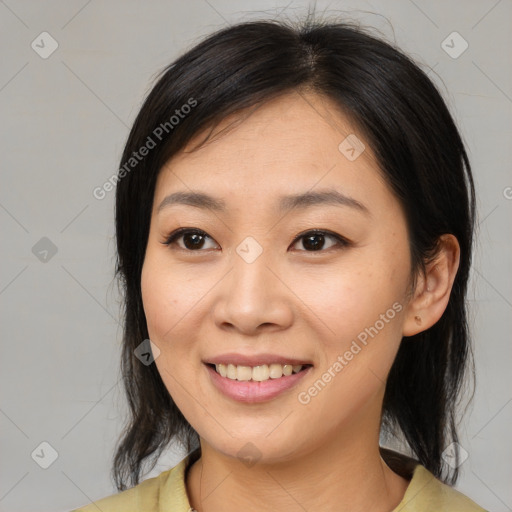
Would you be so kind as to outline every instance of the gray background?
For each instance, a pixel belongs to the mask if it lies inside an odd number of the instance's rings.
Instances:
[[[0,1],[0,33],[2,64],[0,71],[1,159],[0,221],[2,232],[2,260],[0,283],[2,340],[0,362],[0,406],[1,452],[0,511],[65,511],[114,492],[109,476],[111,457],[124,410],[118,367],[121,330],[119,326],[119,295],[112,281],[114,265],[113,191],[100,201],[91,192],[115,173],[128,130],[158,71],[209,32],[235,22],[278,15],[282,10],[292,20],[307,11],[307,1],[147,1]],[[512,207],[511,143],[512,83],[512,4],[510,0],[455,1],[318,1],[317,11],[341,12],[376,28],[412,55],[439,85],[467,144],[477,183],[479,216],[478,242],[470,289],[477,375],[477,393],[461,427],[461,444],[470,456],[462,465],[462,477],[456,487],[491,511],[512,510],[512,446],[510,432],[512,408],[510,321],[512,306],[510,214]],[[440,44],[456,30],[470,46],[457,58],[450,56]],[[168,452],[148,478],[175,464],[185,454]],[[46,30],[58,43],[56,51],[44,60],[31,46],[32,40],[40,45],[39,52],[51,49],[49,36],[38,36]],[[51,449],[41,442],[48,442],[59,455],[46,470],[38,465],[51,462]],[[454,40],[452,52],[462,49],[462,40]]]

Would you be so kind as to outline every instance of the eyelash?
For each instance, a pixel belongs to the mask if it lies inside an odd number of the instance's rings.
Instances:
[[[291,245],[295,245],[297,241],[309,235],[322,235],[336,240],[337,244],[325,250],[321,249],[317,251],[310,251],[304,250],[299,252],[318,253],[326,252],[333,249],[346,247],[352,244],[351,242],[345,238],[337,234],[327,230],[313,229],[304,232],[298,235],[293,241]],[[208,234],[201,230],[193,228],[179,228],[170,234],[164,242],[162,242],[164,245],[171,246],[181,237],[187,234],[195,234],[209,238],[213,240]],[[203,252],[204,249],[192,250],[178,246],[178,249],[191,253],[194,252]]]

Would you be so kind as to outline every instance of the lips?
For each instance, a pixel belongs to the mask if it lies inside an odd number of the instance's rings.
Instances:
[[[221,393],[234,400],[248,403],[269,401],[293,387],[308,373],[312,366],[310,362],[291,357],[269,354],[262,354],[249,356],[231,353],[213,357],[203,361],[208,371],[212,383]]]

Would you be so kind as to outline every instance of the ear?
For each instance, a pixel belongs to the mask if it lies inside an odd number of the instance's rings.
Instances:
[[[434,325],[441,317],[447,306],[455,277],[459,266],[460,256],[460,247],[455,235],[446,234],[439,237],[438,252],[434,260],[428,263],[424,274],[419,275],[417,281],[413,296],[406,308],[402,336],[411,336],[424,331]]]

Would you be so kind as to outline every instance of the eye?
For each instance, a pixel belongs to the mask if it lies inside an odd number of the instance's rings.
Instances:
[[[322,250],[327,250],[337,246],[342,247],[348,246],[350,242],[341,236],[331,232],[323,230],[310,230],[296,237],[292,245],[297,245],[300,241],[306,252],[322,252]],[[170,234],[166,240],[162,243],[169,246],[178,244],[178,248],[189,251],[198,251],[205,248],[205,241],[210,239],[213,243],[213,239],[202,230],[189,228],[180,228]],[[331,240],[331,244],[326,247],[326,239]],[[181,240],[182,244],[177,242]],[[215,246],[210,248],[216,248]]]
[[[181,239],[183,240],[183,245],[178,244],[179,249],[194,251],[204,248],[205,240],[207,239],[214,240],[203,231],[197,229],[181,228],[168,235],[170,236],[165,240],[164,244],[170,246],[174,244]]]
[[[298,236],[294,241],[294,245],[298,244],[300,241],[307,252],[320,252],[337,246],[340,247],[347,247],[350,243],[348,240],[332,232],[319,230],[311,230]],[[325,247],[326,239],[335,240],[327,248]]]

